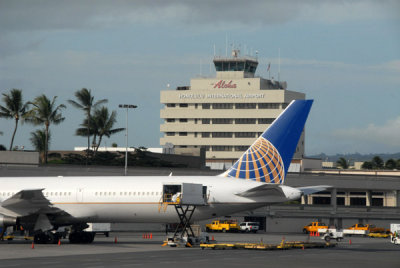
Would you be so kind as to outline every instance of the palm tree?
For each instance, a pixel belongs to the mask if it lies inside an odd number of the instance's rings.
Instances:
[[[22,90],[18,89],[12,89],[9,94],[3,93],[3,97],[2,99],[5,104],[5,106],[0,105],[0,117],[12,119],[16,120],[15,121],[15,125],[14,130],[10,144],[9,150],[11,151],[12,149],[13,144],[18,125],[19,120],[25,116],[27,107],[28,107],[28,103],[23,103],[22,98]]]
[[[45,160],[45,149],[49,147],[50,142],[51,138],[51,133],[49,130],[47,140],[47,147],[46,144],[46,130],[44,129],[42,130],[36,130],[35,132],[31,132],[31,137],[30,139],[31,143],[35,149],[35,150],[39,152],[41,156],[41,162],[43,163]]]
[[[93,139],[93,144],[95,144],[98,136],[99,140],[95,147],[95,153],[97,152],[102,140],[103,136],[110,137],[111,135],[119,132],[125,130],[125,128],[117,128],[113,129],[113,126],[116,122],[116,111],[112,111],[111,116],[109,113],[108,108],[103,106],[99,109],[95,110],[90,122],[90,132],[89,134],[94,136]],[[79,128],[76,133],[79,135],[87,135],[87,128]],[[87,126],[87,120],[85,120],[82,126]]]
[[[341,167],[343,169],[348,169],[349,165],[348,167],[348,163],[346,159],[342,157],[341,157],[337,160],[336,164],[337,162],[338,167]]]
[[[57,125],[64,121],[66,117],[62,117],[61,110],[67,107],[63,104],[56,106],[55,103],[57,96],[53,97],[54,98],[50,101],[44,93],[43,95],[36,97],[32,103],[30,103],[34,106],[32,109],[27,115],[26,121],[32,123],[36,125],[45,124],[45,146],[44,150],[45,154],[45,162],[47,164],[49,131],[49,127],[51,123]]]
[[[107,99],[103,99],[98,101],[94,103],[94,96],[92,96],[91,91],[90,89],[82,88],[82,89],[75,92],[75,96],[77,100],[78,101],[70,100],[67,101],[75,107],[82,110],[86,113],[86,122],[90,122],[91,120],[91,110],[95,108],[101,104],[108,102],[108,100]],[[87,131],[86,132],[87,137],[88,141],[87,152],[87,158],[89,153],[90,147],[90,138],[91,132],[90,128],[91,128],[90,124],[86,124]],[[85,133],[83,133],[83,136],[85,136]]]

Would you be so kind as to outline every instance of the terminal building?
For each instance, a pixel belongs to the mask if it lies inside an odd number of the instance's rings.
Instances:
[[[160,129],[164,135],[160,140],[160,144],[166,148],[174,147],[174,152],[180,154],[197,154],[201,150],[205,150],[206,165],[216,169],[226,169],[230,167],[268,126],[273,122],[292,100],[305,99],[305,94],[287,90],[286,82],[263,78],[255,75],[259,61],[252,57],[241,57],[238,50],[232,50],[232,57],[215,57],[213,61],[216,72],[216,77],[208,78],[203,77],[191,79],[190,86],[180,86],[173,90],[161,90],[161,102],[164,106],[160,113],[163,120]],[[304,134],[303,132],[297,147],[294,158],[301,159],[304,155]]]

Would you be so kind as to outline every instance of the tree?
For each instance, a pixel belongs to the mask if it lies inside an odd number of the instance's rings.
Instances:
[[[12,149],[15,136],[18,127],[18,123],[21,118],[24,118],[29,103],[23,103],[22,96],[22,90],[18,89],[12,89],[9,94],[3,93],[3,97],[2,99],[5,104],[5,106],[0,105],[0,117],[11,119],[15,119],[15,125],[10,144],[9,150],[11,151]]]
[[[372,162],[368,161],[366,161],[362,164],[361,168],[364,169],[373,169],[373,165]]]
[[[373,167],[376,169],[382,169],[384,166],[384,162],[379,156],[375,156],[374,158],[373,156],[372,163]]]
[[[42,130],[36,130],[35,132],[31,132],[31,137],[30,139],[31,143],[37,152],[38,151],[40,154],[40,156],[42,163],[45,161],[45,151],[49,146],[51,138],[51,132],[48,132],[47,142],[47,146],[46,143],[46,130],[44,129]]]
[[[337,160],[336,164],[337,162],[338,167],[341,167],[343,169],[348,169],[349,165],[348,167],[348,163],[346,159],[342,157],[341,157]]]
[[[113,129],[113,127],[116,122],[116,111],[112,111],[111,116],[107,108],[103,106],[99,109],[94,110],[91,120],[89,125],[91,130],[90,135],[94,135],[93,140],[95,154],[97,152],[100,145],[103,137],[105,136],[109,138],[111,135],[119,132],[125,130],[125,128],[117,128]],[[78,128],[77,131],[77,135],[87,135],[87,128]],[[83,126],[87,125],[87,119],[82,125]],[[96,143],[97,136],[99,140],[97,144]]]
[[[57,125],[64,121],[66,117],[62,117],[61,110],[67,107],[63,104],[56,106],[55,102],[57,97],[56,95],[51,101],[47,97],[44,93],[43,95],[36,97],[32,103],[30,103],[34,106],[32,109],[27,115],[26,121],[32,123],[36,125],[44,124],[45,128],[45,146],[44,150],[45,154],[45,162],[47,165],[48,150],[48,146],[49,128],[51,123]]]
[[[92,96],[91,91],[90,89],[82,88],[82,89],[75,92],[75,96],[77,100],[78,101],[70,100],[67,101],[75,107],[84,111],[86,115],[86,122],[90,122],[91,120],[91,111],[95,108],[101,104],[108,102],[108,100],[107,99],[103,99],[98,101],[94,103],[94,96]],[[90,147],[90,136],[92,132],[91,132],[90,128],[91,128],[90,124],[86,124],[86,134],[83,134],[83,136],[87,136],[88,141],[87,152],[87,158],[89,153]]]
[[[394,159],[390,159],[386,161],[385,166],[386,169],[392,169],[390,170],[396,169],[397,165],[396,161]]]

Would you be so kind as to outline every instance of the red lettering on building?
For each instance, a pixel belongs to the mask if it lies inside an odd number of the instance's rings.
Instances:
[[[227,83],[225,82],[227,81],[221,80],[219,82],[215,83],[214,88],[236,88],[237,86],[236,84],[232,84],[232,80]]]

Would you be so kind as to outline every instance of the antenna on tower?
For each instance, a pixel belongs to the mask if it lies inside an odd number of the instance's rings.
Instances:
[[[280,47],[278,50],[278,82],[280,82]]]
[[[228,35],[226,32],[226,58],[228,55]]]

